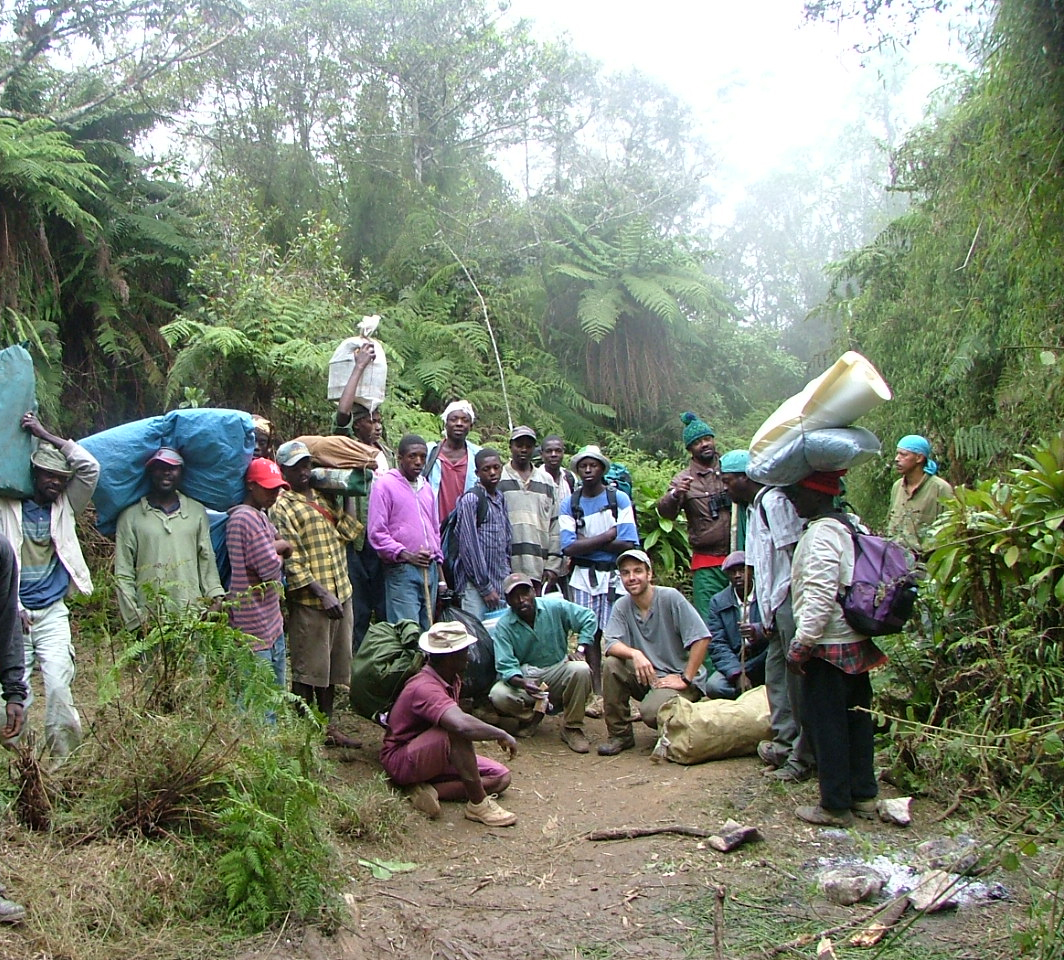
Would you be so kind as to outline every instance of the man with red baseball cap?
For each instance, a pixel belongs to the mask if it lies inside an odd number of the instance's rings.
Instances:
[[[292,554],[291,544],[281,538],[267,515],[282,489],[290,489],[276,462],[265,458],[256,458],[251,462],[245,478],[246,490],[244,501],[230,509],[226,530],[226,540],[232,571],[229,594],[232,605],[229,611],[229,624],[249,636],[252,651],[271,665],[278,687],[286,687],[286,648],[281,607],[283,560]]]
[[[148,494],[120,514],[116,530],[115,581],[120,613],[127,629],[138,629],[148,624],[150,617],[162,605],[169,609],[181,610],[208,602],[213,609],[218,609],[225,592],[220,581],[210,537],[209,522],[204,506],[180,492],[184,461],[178,450],[162,446],[149,459],[146,466],[150,487]]]

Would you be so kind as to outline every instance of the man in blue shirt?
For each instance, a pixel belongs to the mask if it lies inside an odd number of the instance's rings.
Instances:
[[[504,607],[502,584],[511,571],[510,553],[512,537],[511,525],[505,500],[498,490],[503,468],[500,453],[493,448],[482,448],[475,456],[478,484],[459,498],[456,508],[457,517],[455,531],[457,538],[458,554],[453,573],[455,582],[451,585],[462,603],[462,609],[482,620],[487,612]]]
[[[509,610],[499,619],[494,631],[494,651],[498,678],[489,695],[498,714],[516,717],[523,722],[517,736],[532,736],[546,711],[535,709],[538,700],[547,697],[557,702],[560,698],[564,711],[564,722],[561,738],[575,753],[589,753],[590,746],[584,731],[585,704],[591,689],[591,673],[585,657],[595,638],[596,626],[593,611],[562,600],[536,598],[532,580],[525,574],[515,573],[507,577],[503,586]],[[569,633],[579,633],[576,654],[569,655]]]
[[[640,545],[631,500],[623,491],[605,488],[604,477],[611,463],[597,445],[587,445],[572,457],[571,468],[582,484],[560,507],[559,518],[562,553],[571,559],[573,566],[568,580],[573,603],[590,608],[595,615],[598,634],[587,652],[595,691],[601,690],[601,632],[609,621],[613,606],[619,592],[616,567],[617,557],[625,551]]]

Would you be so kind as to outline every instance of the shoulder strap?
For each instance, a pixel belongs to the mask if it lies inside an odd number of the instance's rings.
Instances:
[[[478,483],[472,489],[476,495],[478,501],[477,505],[476,522],[477,527],[481,526],[485,521],[487,517],[488,507],[488,501],[487,494],[484,488]]]
[[[618,519],[619,511],[617,491],[615,487],[606,487],[607,500],[607,504],[612,514],[615,521]]]
[[[429,475],[439,456],[443,441],[441,440],[436,445],[429,454],[422,471],[422,475],[428,482]]]

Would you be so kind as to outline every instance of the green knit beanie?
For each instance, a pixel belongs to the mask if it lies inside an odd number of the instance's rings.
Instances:
[[[683,443],[685,448],[689,448],[694,442],[704,437],[714,437],[715,433],[711,427],[692,412],[688,411],[683,413],[680,418],[685,427],[683,433]]]

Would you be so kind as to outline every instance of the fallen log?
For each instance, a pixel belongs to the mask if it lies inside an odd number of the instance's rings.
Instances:
[[[607,841],[632,839],[669,833],[700,838],[708,838],[714,835],[711,831],[691,826],[679,825],[668,825],[664,826],[620,828],[615,829],[591,831],[586,835],[586,839],[593,841]]]

